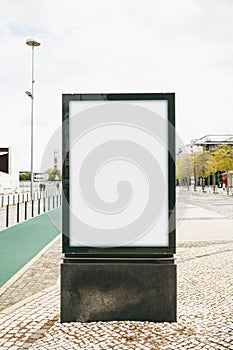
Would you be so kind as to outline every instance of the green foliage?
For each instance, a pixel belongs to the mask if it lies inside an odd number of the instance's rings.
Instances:
[[[233,170],[233,145],[227,144],[223,145],[219,145],[212,148],[210,152],[211,152],[213,156],[212,159],[213,166],[219,171],[223,172],[231,170]]]
[[[176,161],[176,179],[180,179],[184,178],[188,176],[189,178],[192,174],[192,166],[190,156],[189,154],[182,154],[181,156],[180,154]]]
[[[229,144],[224,144],[222,145],[218,145],[211,149],[210,153],[212,154],[211,160],[211,164],[212,168],[215,171],[226,172],[228,176],[228,174],[229,170],[233,170],[233,145]],[[227,194],[229,194],[229,184],[227,180]]]
[[[192,159],[192,161],[193,167],[196,173],[196,176],[204,178],[208,176],[209,172],[209,166],[208,162],[210,158],[210,153],[205,150],[201,153],[193,154]]]
[[[19,174],[19,180],[22,181],[30,181],[31,179],[31,174],[29,173],[22,173],[24,174]]]
[[[202,153],[192,153],[188,156],[182,157],[178,156],[176,164],[177,168],[176,177],[180,179],[186,177],[194,176],[195,178],[199,177],[204,178],[210,179],[211,174],[214,180],[214,187],[215,185],[215,173],[227,173],[231,170],[233,170],[233,144],[220,144],[222,145],[217,145],[209,150],[204,149]],[[191,163],[191,171],[190,167],[189,163]],[[227,188],[227,192],[229,192],[229,188]],[[203,183],[203,190],[204,188],[204,180]]]
[[[53,168],[47,170],[48,177],[48,181],[52,181],[61,180],[62,176],[61,175],[61,170],[60,170],[56,168],[51,169]]]

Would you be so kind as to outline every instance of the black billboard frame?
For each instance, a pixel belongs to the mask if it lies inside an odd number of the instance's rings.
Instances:
[[[158,257],[170,260],[176,251],[176,225],[175,206],[176,202],[175,183],[175,93],[115,93],[93,94],[87,94],[62,94],[62,119],[63,123],[62,132],[62,180],[63,195],[62,218],[62,230],[63,252],[68,259],[78,255],[81,258],[110,258],[141,258],[146,256],[148,258]],[[154,100],[167,101],[168,129],[167,128],[168,136],[168,207],[169,235],[169,242],[168,246],[157,247],[121,247],[107,248],[85,247],[74,247],[69,245],[69,190],[70,192],[69,183],[69,103],[72,101],[127,101],[152,101]]]

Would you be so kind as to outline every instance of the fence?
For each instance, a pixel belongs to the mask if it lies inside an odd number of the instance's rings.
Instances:
[[[46,191],[47,189],[49,190],[54,189],[58,186],[60,189],[62,186],[62,182],[60,181],[34,181],[33,184],[33,192],[38,192],[36,191],[40,190],[40,185],[42,184],[46,186]],[[30,192],[31,182],[29,181],[24,181],[20,180],[19,183],[19,192],[21,193],[26,192]]]
[[[61,191],[58,189],[51,189],[44,191],[34,192],[32,198],[29,193],[25,193],[5,195],[0,195],[0,230],[10,226],[46,212],[61,206]]]

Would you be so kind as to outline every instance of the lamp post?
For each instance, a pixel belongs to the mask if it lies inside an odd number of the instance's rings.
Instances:
[[[33,39],[27,39],[26,42],[26,44],[32,47],[32,81],[31,92],[27,91],[25,92],[31,99],[31,174],[30,191],[30,195],[32,200],[33,192],[33,181],[34,177],[33,166],[33,124],[34,104],[34,82],[35,84],[34,75],[34,47],[39,46],[40,46],[40,43],[37,41]]]

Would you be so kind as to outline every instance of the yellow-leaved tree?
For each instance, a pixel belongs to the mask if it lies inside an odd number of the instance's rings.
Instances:
[[[211,155],[210,161],[212,169],[216,172],[217,171],[226,172],[227,174],[227,180],[229,177],[229,171],[233,169],[233,145],[231,144],[223,144],[221,145],[217,145],[211,149],[210,153]],[[227,194],[229,194],[229,181],[227,181]]]
[[[198,177],[202,178],[202,191],[204,191],[205,184],[204,180],[209,174],[209,166],[208,162],[210,158],[210,155],[208,151],[204,149],[202,153],[193,154],[192,161],[192,163],[194,171],[194,177]]]

